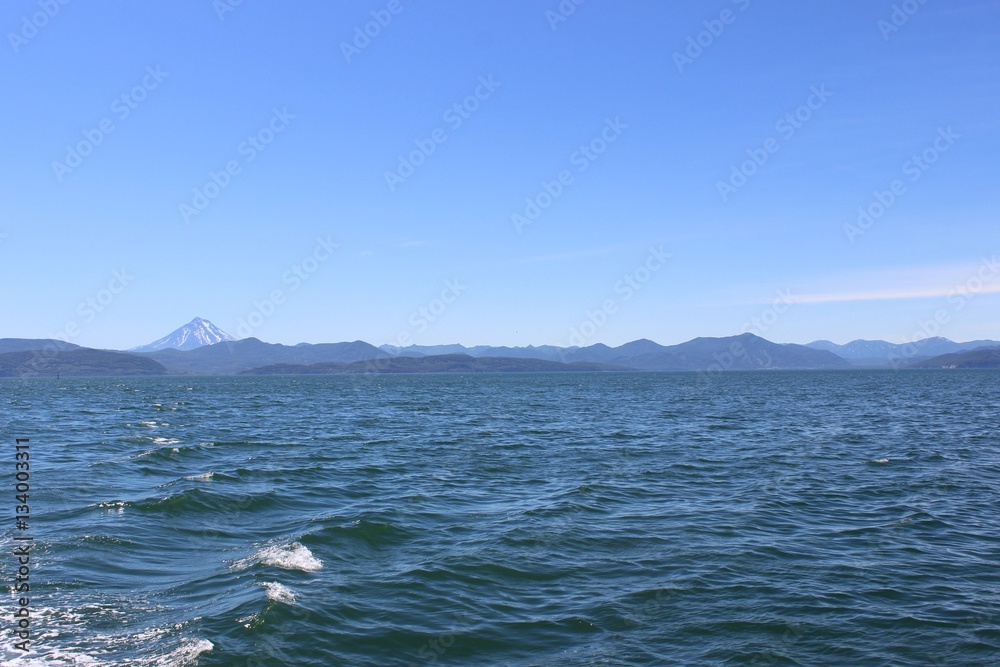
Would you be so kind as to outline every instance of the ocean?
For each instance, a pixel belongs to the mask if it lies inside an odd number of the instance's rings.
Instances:
[[[6,666],[402,666],[777,665],[980,666],[1000,664],[1000,374],[987,371],[540,374],[0,379],[2,510],[0,578],[12,590],[22,575],[31,588],[2,597],[0,656]],[[16,452],[30,451],[30,469],[16,468]],[[16,499],[18,479],[30,486],[30,498]],[[27,573],[15,554],[30,544]]]

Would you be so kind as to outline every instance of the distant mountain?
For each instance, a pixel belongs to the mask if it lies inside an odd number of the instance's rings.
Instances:
[[[81,346],[55,339],[33,339],[5,338],[0,340],[0,353],[39,350],[53,350],[51,351],[81,349]]]
[[[444,373],[565,372],[624,371],[630,369],[586,362],[562,363],[536,359],[501,357],[474,357],[462,354],[419,356],[399,356],[378,361],[361,361],[348,364],[338,364],[328,363],[309,365],[279,364],[243,371],[243,374],[260,375],[289,374],[354,374],[377,373],[394,374],[417,373]]]
[[[843,345],[839,345],[829,341],[823,340],[811,342],[807,346],[816,349],[826,350],[851,361],[868,360],[877,360],[886,361],[895,356],[899,356],[901,346],[881,340],[863,340],[859,339]]]
[[[237,373],[259,367],[277,364],[293,364],[304,365],[322,363],[334,363],[343,364],[372,359],[389,358],[388,354],[369,344],[361,341],[327,344],[301,344],[293,346],[265,343],[256,338],[250,338],[237,341],[218,343],[186,351],[167,349],[144,354],[161,363],[171,372],[210,375]]]
[[[448,354],[468,354],[471,356],[475,356],[470,349],[460,344],[451,344],[447,345],[438,345],[426,346],[412,345],[405,347],[386,345],[379,346],[379,349],[394,357],[399,356],[413,357],[430,356]]]
[[[698,338],[677,345],[663,346],[649,340],[639,340],[614,348],[599,344],[592,346],[567,350],[564,355],[564,361],[590,361],[652,371],[721,371],[736,370],[827,369],[850,368],[850,363],[832,353],[794,344],[776,344],[749,333],[737,336],[717,338]]]
[[[959,369],[993,369],[1000,368],[1000,347],[985,347],[972,350],[936,356],[910,365],[909,368],[924,369],[944,368]]]
[[[39,349],[0,353],[0,377],[97,376],[163,375],[167,372],[166,368],[152,359],[125,353],[76,347],[75,349],[63,350]]]
[[[224,375],[248,372],[260,374],[275,373],[535,372],[566,370],[612,370],[716,372],[746,370],[843,369],[860,366],[887,367],[989,367],[993,353],[983,352],[967,357],[940,359],[941,354],[955,354],[983,347],[1000,348],[1000,342],[987,340],[957,343],[944,338],[931,338],[908,345],[861,340],[842,345],[820,340],[807,345],[777,344],[750,333],[722,338],[697,338],[680,344],[665,346],[643,338],[614,348],[604,344],[564,348],[552,346],[507,347],[447,345],[378,348],[363,341],[324,344],[300,344],[292,346],[266,343],[255,338],[200,344],[204,335],[233,338],[198,317],[169,342],[199,345],[187,351],[170,347],[149,352],[120,353],[91,350],[57,340],[0,338],[0,375],[63,374],[181,374]],[[135,358],[157,362],[144,365]],[[141,349],[160,345],[166,338]],[[929,359],[929,365],[916,364]]]
[[[814,341],[808,347],[829,351],[857,365],[877,366],[906,364],[930,357],[959,352],[989,346],[1000,346],[1000,342],[989,340],[981,340],[958,343],[942,337],[932,337],[911,343],[903,344],[896,344],[881,340],[855,340],[841,346],[826,340]]]
[[[204,346],[229,341],[236,341],[235,337],[223,331],[209,321],[197,316],[191,321],[164,337],[147,345],[132,348],[127,352],[140,353],[148,353],[168,349],[174,349],[184,351],[192,350]]]
[[[582,362],[614,365],[640,370],[704,370],[718,363],[728,370],[762,368],[832,368],[846,366],[839,360],[826,355],[814,355],[815,351],[799,346],[778,345],[747,333],[743,337],[715,338],[701,338],[678,345],[664,346],[647,339],[641,339],[613,348],[604,344],[596,344],[582,348],[578,347],[562,348],[554,346],[502,347],[481,346],[469,348],[459,345],[393,347],[384,345],[380,348],[395,356],[427,356],[445,354],[466,354],[473,357],[504,357],[569,362]],[[736,357],[731,362],[726,355],[734,354],[727,348],[736,345]]]
[[[411,346],[404,348],[382,347],[397,357],[414,357],[457,353],[478,357],[505,357],[527,359],[540,359],[565,363],[579,362],[603,364],[639,370],[676,371],[848,368],[851,364],[834,354],[800,345],[778,345],[750,333],[739,336],[720,338],[700,338],[677,345],[664,346],[647,339],[641,339],[613,348],[604,344],[596,344],[585,347],[562,348],[551,346],[506,348],[502,347],[484,347],[468,348],[458,345],[432,346]]]
[[[403,347],[383,345],[378,348],[393,356],[417,357],[422,356],[434,356],[450,354],[461,354],[476,357],[503,357],[537,359],[559,361],[563,348],[548,345],[544,346],[508,347],[478,346],[468,347],[458,344],[423,346],[414,345]]]

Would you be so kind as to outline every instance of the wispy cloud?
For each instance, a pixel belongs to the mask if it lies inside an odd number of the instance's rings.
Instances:
[[[931,288],[904,290],[877,290],[853,292],[826,293],[799,295],[792,294],[791,299],[794,303],[807,304],[866,301],[918,299],[942,298],[956,292],[958,285],[954,285],[946,288]],[[975,291],[979,293],[1000,293],[1000,285],[985,284],[979,289]]]
[[[795,304],[827,304],[872,301],[891,301],[945,298],[956,293],[973,292],[980,294],[1000,293],[1000,265],[995,257],[984,258],[977,264],[957,264],[896,267],[892,269],[862,270],[849,271],[838,274],[794,279],[780,286]],[[759,297],[730,303],[729,306],[768,303],[774,296],[766,292]]]
[[[1000,282],[997,278],[997,259],[982,258],[979,264],[907,267],[889,271],[865,271],[844,275],[835,280],[827,279],[822,283],[835,286],[828,289],[801,289],[794,292],[794,303],[839,303],[855,301],[895,301],[911,299],[937,299],[965,291],[973,291],[980,294],[1000,294]]]

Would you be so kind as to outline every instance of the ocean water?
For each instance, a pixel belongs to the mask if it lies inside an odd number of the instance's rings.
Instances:
[[[14,437],[31,438],[31,651],[14,648],[14,596],[2,596],[0,661],[10,666],[127,665],[483,666],[670,665],[1000,665],[1000,374],[989,372],[857,372],[796,373],[658,374],[464,375],[0,380],[0,435],[3,439],[0,577],[8,589],[14,580]]]

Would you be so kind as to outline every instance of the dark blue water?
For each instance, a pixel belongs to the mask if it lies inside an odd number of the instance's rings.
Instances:
[[[1000,665],[1000,374],[989,372],[874,372],[732,373],[705,380],[694,374],[620,374],[0,380],[3,493],[0,571],[5,587],[13,584],[14,437],[31,437],[32,651],[24,656],[13,647],[13,597],[5,599],[0,628],[4,665],[512,665]]]

